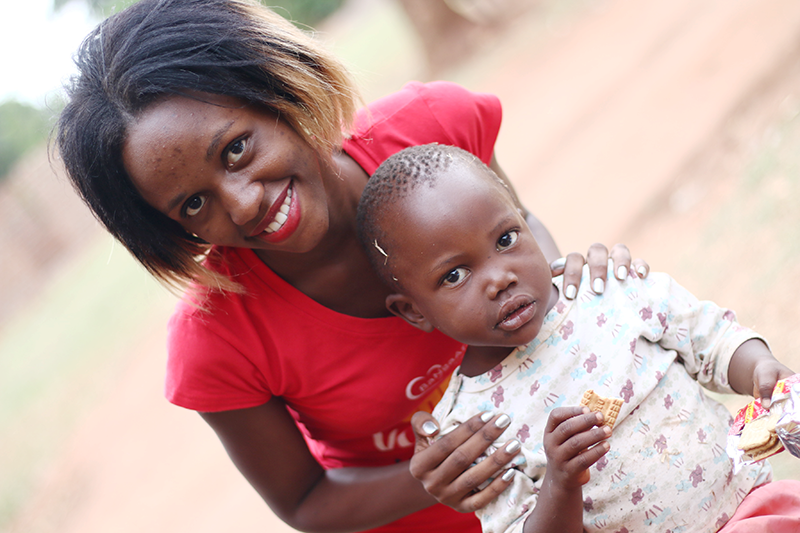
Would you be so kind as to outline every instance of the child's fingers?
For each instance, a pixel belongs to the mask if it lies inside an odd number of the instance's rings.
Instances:
[[[559,446],[575,435],[586,431],[592,427],[601,425],[603,421],[603,417],[601,413],[595,412],[590,412],[587,407],[567,407],[554,409],[549,415],[545,430],[545,439],[550,441],[551,445]]]
[[[565,470],[572,475],[577,476],[582,472],[586,471],[608,452],[610,448],[610,444],[605,439],[576,455],[571,459],[565,463]],[[589,480],[587,478],[584,483]]]
[[[545,428],[546,433],[555,431],[557,427],[566,421],[572,418],[589,412],[588,408],[584,406],[570,406],[568,407],[558,407],[553,409],[550,413],[547,420]]]

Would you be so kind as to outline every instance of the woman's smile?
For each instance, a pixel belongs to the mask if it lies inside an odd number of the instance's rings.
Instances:
[[[290,181],[288,185],[275,201],[263,219],[256,227],[250,236],[259,238],[267,242],[274,243],[280,242],[291,236],[298,227],[300,222],[300,204],[298,195],[294,193],[293,181]]]

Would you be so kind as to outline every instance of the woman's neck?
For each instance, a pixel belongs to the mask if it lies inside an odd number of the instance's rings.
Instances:
[[[305,253],[285,253],[257,250],[255,254],[277,274],[300,291],[322,305],[340,313],[365,318],[374,318],[390,316],[384,304],[389,291],[374,271],[358,239],[356,223],[356,214],[358,201],[369,176],[351,157],[343,152],[334,156],[333,164],[324,168],[329,207],[329,227],[325,236],[315,248]]]

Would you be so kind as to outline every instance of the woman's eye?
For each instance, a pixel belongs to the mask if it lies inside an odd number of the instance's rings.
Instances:
[[[517,241],[519,237],[519,230],[513,230],[508,232],[501,236],[497,243],[497,247],[498,251],[504,250],[514,245]]]
[[[206,201],[206,196],[197,195],[189,199],[185,205],[185,215],[190,217],[194,216],[199,213]]]
[[[451,286],[456,285],[463,281],[466,277],[467,273],[467,269],[463,267],[459,267],[452,270],[445,275],[442,280],[442,285],[447,285]]]
[[[229,147],[226,152],[226,162],[229,167],[237,163],[242,156],[245,150],[246,146],[246,139],[240,139],[233,142]]]

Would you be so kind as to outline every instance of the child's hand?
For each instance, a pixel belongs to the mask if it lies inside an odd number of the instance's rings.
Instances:
[[[543,442],[547,460],[547,478],[553,488],[567,490],[579,488],[590,480],[589,468],[609,451],[609,444],[605,441],[611,434],[610,428],[601,425],[603,421],[603,414],[590,412],[587,407],[558,407],[551,411],[545,429]]]
[[[781,380],[793,375],[793,371],[773,358],[761,359],[756,365],[753,372],[753,394],[754,398],[760,398],[762,406],[766,408],[770,408],[772,393],[777,381]]]

